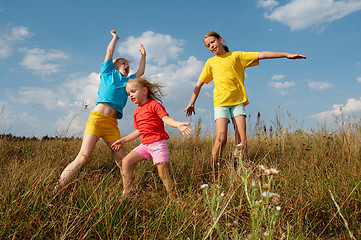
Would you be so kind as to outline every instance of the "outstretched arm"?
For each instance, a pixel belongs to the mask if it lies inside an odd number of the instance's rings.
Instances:
[[[112,149],[114,150],[118,150],[127,142],[129,142],[139,137],[140,135],[140,133],[138,129],[136,130],[124,137],[114,142],[111,146]]]
[[[307,58],[303,55],[299,54],[293,54],[281,52],[276,52],[264,51],[259,53],[259,59],[269,59],[280,58],[297,59],[305,59]]]
[[[106,54],[104,62],[105,62],[110,59],[113,58],[114,50],[117,42],[119,38],[117,35],[115,30],[112,30],[111,33],[113,37],[109,44],[107,48]]]
[[[137,71],[135,74],[137,78],[141,77],[144,73],[145,72],[146,58],[146,52],[142,44],[140,44],[140,48],[139,50],[141,54],[141,57]]]
[[[184,111],[185,113],[186,111],[186,116],[190,116],[195,113],[194,105],[197,99],[201,89],[204,83],[205,82],[201,82],[203,81],[198,80],[195,87],[190,101],[187,107]]]
[[[163,122],[169,126],[173,127],[178,128],[180,132],[184,135],[186,134],[187,135],[191,134],[192,131],[193,130],[188,127],[190,124],[185,122],[180,122],[172,118],[167,115],[162,118]]]

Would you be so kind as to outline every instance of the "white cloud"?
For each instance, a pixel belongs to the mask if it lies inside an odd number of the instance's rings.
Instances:
[[[84,77],[72,77],[72,80],[70,80],[64,83],[63,86],[62,92],[63,92],[65,96],[66,94],[71,95],[67,97],[74,99],[73,101],[74,101],[72,105],[74,105],[78,107],[85,103],[90,107],[94,107],[97,99],[98,85],[99,87],[100,77],[100,73],[96,73],[92,72],[88,76]]]
[[[283,82],[269,82],[268,86],[269,84],[269,86],[274,88],[277,89],[285,89],[293,87],[296,85],[295,82],[290,82],[287,81]]]
[[[118,42],[118,53],[122,56],[130,57],[133,59],[139,59],[140,55],[139,50],[139,44],[143,44],[144,47],[147,53],[147,63],[150,61],[155,61],[157,64],[162,65],[166,64],[170,59],[176,59],[179,53],[184,50],[180,47],[184,44],[184,40],[176,39],[166,34],[157,34],[151,31],[148,31],[143,33],[140,37],[135,37],[131,36],[123,42]]]
[[[0,39],[0,58],[4,59],[10,56],[13,52],[12,47],[11,49],[10,44],[2,39]]]
[[[358,77],[357,80],[360,84],[361,82],[361,77]]]
[[[328,24],[338,19],[340,19],[355,11],[361,10],[361,0],[345,0],[341,1],[327,0],[293,0],[285,5],[274,8],[272,12],[265,14],[265,17],[272,20],[277,21],[289,26],[293,31],[301,30],[305,29],[309,27],[315,27],[321,30]]]
[[[27,49],[23,48],[22,51],[24,51],[26,54],[20,64],[37,74],[43,77],[48,76],[54,73],[60,72],[59,65],[60,64],[54,63],[55,61],[67,59],[70,57],[67,54],[59,50],[45,49],[36,48],[32,49]]]
[[[268,9],[272,9],[279,4],[276,0],[259,0],[258,3],[258,7],[266,8]]]
[[[42,106],[48,110],[53,111],[64,112],[55,124],[57,134],[71,136],[81,136],[84,129],[87,118],[89,114],[86,110],[94,108],[97,97],[97,93],[99,82],[99,73],[92,73],[84,77],[74,76],[70,76],[71,79],[54,89],[27,87],[22,87],[17,93],[9,93],[9,99],[13,102],[23,104],[29,106],[33,105],[38,106]],[[36,119],[33,121],[29,118],[26,125],[37,124]],[[38,130],[40,131],[41,126],[37,126]],[[85,104],[87,105],[87,109],[85,109]]]
[[[284,78],[285,78],[285,76],[281,74],[277,75],[272,76],[271,80],[272,79],[273,80],[280,80]]]
[[[20,41],[25,39],[35,34],[29,32],[28,28],[24,26],[17,26],[19,27],[15,27],[11,28],[7,36],[5,36],[6,39],[10,41]]]
[[[170,64],[162,67],[156,66],[149,66],[147,72],[151,74],[151,79],[158,80],[165,86],[164,91],[167,95],[165,96],[164,101],[168,106],[176,107],[179,111],[180,103],[180,98],[185,100],[181,108],[185,108],[188,103],[190,97],[194,87],[194,83],[196,82],[203,67],[204,63],[193,56],[184,61],[180,61],[176,64]]]
[[[296,85],[295,82],[290,82],[286,81],[284,82],[269,82],[268,85],[269,86],[273,88],[282,95],[286,95],[288,93],[287,89],[294,87]]]
[[[1,121],[0,122],[0,133],[10,133],[14,135],[15,136],[19,135],[18,133],[18,132],[21,127],[21,133],[20,135],[33,137],[35,133],[35,132],[32,131],[35,129],[39,129],[42,127],[37,125],[38,118],[29,114],[30,113],[24,112],[17,112],[15,113],[10,111],[6,106],[3,110],[2,114],[0,117]],[[26,125],[26,130],[22,129],[24,125],[25,127]],[[0,105],[1,107],[1,102]]]
[[[336,115],[336,117],[342,115],[340,114],[348,115],[357,114],[361,113],[361,96],[360,99],[356,99],[352,98],[348,99],[345,105],[339,104],[335,104],[332,106],[332,110],[327,111],[323,112],[313,115],[309,116],[310,118],[314,118],[319,120],[320,121],[332,122]]]
[[[312,90],[322,90],[330,88],[334,86],[334,84],[327,82],[320,82],[312,81],[308,83],[309,88]]]
[[[63,98],[60,94],[49,89],[44,88],[28,87],[21,87],[21,88],[16,94],[16,98],[14,94],[10,94],[10,99],[14,102],[24,104],[37,105],[41,105],[45,107],[49,110],[51,110],[59,108],[65,108],[68,104],[68,103],[67,99]]]
[[[14,50],[13,51],[14,45],[15,45],[19,42],[33,35],[31,32],[29,32],[28,28],[23,26],[18,26],[10,29],[0,29],[0,58],[4,58],[3,59],[7,58],[12,55]]]
[[[76,111],[76,109],[69,109],[64,117],[58,119],[55,124],[56,128],[56,131],[57,135],[70,137],[69,136],[81,137],[83,133],[85,128],[85,124],[89,115],[89,113],[85,114],[81,114],[85,111],[84,110]]]

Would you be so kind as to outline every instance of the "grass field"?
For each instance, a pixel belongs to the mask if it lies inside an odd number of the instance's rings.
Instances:
[[[246,193],[250,193],[252,184],[258,183],[263,176],[258,173],[257,166],[262,165],[280,170],[272,179],[272,190],[281,196],[280,205],[281,213],[274,225],[274,239],[361,239],[361,128],[359,124],[348,123],[333,132],[323,128],[312,132],[296,131],[288,132],[287,129],[277,128],[272,134],[258,130],[249,136],[249,161],[240,164],[232,156],[234,144],[230,138],[223,155],[217,179],[213,180],[210,154],[213,139],[206,134],[200,135],[196,133],[190,137],[172,136],[169,141],[171,172],[176,188],[175,196],[168,197],[154,167],[150,162],[138,164],[135,173],[135,185],[138,193],[134,199],[120,199],[122,189],[121,176],[110,151],[102,141],[98,143],[89,164],[84,167],[68,187],[55,196],[51,192],[61,172],[69,162],[73,160],[80,148],[81,139],[25,139],[2,135],[0,142],[0,239],[205,239],[245,239],[250,238],[253,217],[266,213],[254,212],[251,208]],[[130,151],[138,142],[126,144],[126,152]],[[203,184],[208,184],[209,188],[200,189]],[[267,239],[266,235],[259,235],[259,239]],[[241,180],[246,172],[246,181]]]

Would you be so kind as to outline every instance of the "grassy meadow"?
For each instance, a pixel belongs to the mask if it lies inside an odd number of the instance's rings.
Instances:
[[[200,134],[199,124],[194,134],[188,138],[174,134],[168,142],[170,151],[171,175],[174,180],[176,189],[174,196],[168,197],[155,169],[151,162],[138,164],[135,170],[135,184],[137,192],[135,198],[129,199],[120,198],[122,190],[121,176],[110,151],[103,142],[99,141],[89,163],[84,167],[70,184],[58,194],[53,195],[52,190],[61,172],[69,162],[73,160],[79,151],[81,143],[81,139],[26,139],[3,135],[0,139],[0,239],[250,239],[252,214],[261,214],[251,210],[245,191],[252,191],[245,185],[255,183],[261,178],[256,166],[261,165],[280,170],[273,178],[272,191],[280,195],[280,214],[275,223],[273,239],[361,239],[361,125],[357,123],[343,123],[336,131],[330,131],[321,126],[319,130],[311,132],[291,131],[281,126],[271,132],[258,125],[250,127],[248,146],[249,161],[240,164],[232,155],[235,143],[230,138],[221,160],[216,179],[213,178],[210,155],[214,139],[207,133]],[[127,153],[140,142],[127,143],[125,149]],[[244,183],[241,176],[246,171],[248,180]],[[256,239],[268,239],[267,234],[261,234]],[[209,188],[200,189],[203,184],[208,184]]]

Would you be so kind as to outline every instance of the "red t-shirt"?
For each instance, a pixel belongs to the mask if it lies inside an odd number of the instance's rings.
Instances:
[[[141,135],[141,144],[147,144],[164,139],[168,139],[169,135],[165,131],[164,127],[164,123],[162,120],[163,117],[168,115],[164,107],[158,102],[154,100],[149,100],[143,105],[138,107],[134,110],[133,115],[134,120],[133,127],[134,128],[139,130]]]

